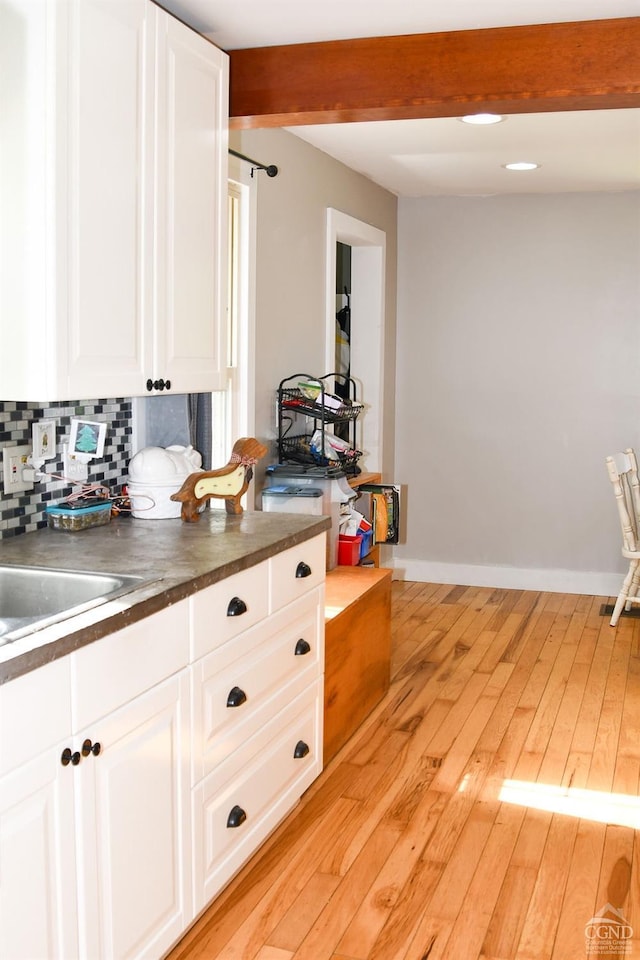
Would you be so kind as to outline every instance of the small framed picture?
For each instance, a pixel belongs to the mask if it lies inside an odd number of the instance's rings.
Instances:
[[[70,454],[81,455],[88,457],[101,457],[103,453],[107,423],[73,418],[71,422],[69,449]]]

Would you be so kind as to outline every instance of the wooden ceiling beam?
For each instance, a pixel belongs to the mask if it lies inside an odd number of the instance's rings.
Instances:
[[[458,116],[470,112],[522,113],[640,107],[640,17],[624,18],[298,44],[230,51],[230,126],[235,129],[323,123]]]

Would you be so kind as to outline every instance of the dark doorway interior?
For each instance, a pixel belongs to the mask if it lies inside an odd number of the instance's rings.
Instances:
[[[350,352],[351,328],[351,309],[350,305],[351,291],[351,276],[352,250],[350,246],[337,241],[336,246],[336,329],[335,372],[339,373],[345,377],[349,377],[351,373]],[[338,396],[349,397],[349,382],[341,378],[336,379],[335,390]]]

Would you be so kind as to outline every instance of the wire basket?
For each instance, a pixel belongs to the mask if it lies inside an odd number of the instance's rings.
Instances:
[[[301,435],[284,437],[281,442],[281,452],[283,459],[287,462],[321,466],[340,466],[347,475],[358,473],[357,462],[363,454],[357,450],[351,450],[347,455],[335,450],[331,451],[331,457],[321,455],[311,447],[312,434]]]
[[[329,423],[343,422],[356,419],[363,409],[364,405],[357,402],[343,403],[336,407],[327,405],[328,395],[323,393],[319,394],[318,401],[309,400],[299,388],[283,388],[280,392],[280,402],[283,409]],[[325,403],[321,403],[324,397]]]

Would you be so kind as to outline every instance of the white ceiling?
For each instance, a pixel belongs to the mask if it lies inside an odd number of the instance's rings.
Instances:
[[[471,127],[452,118],[319,125],[286,128],[293,133],[400,196],[461,195],[581,191],[640,190],[640,109],[512,115],[505,122],[489,127]],[[361,37],[423,33],[539,23],[639,16],[640,0],[453,0],[237,0],[159,0],[162,5],[226,50],[260,46]],[[505,170],[501,164],[516,160],[535,160],[541,168],[524,174]]]
[[[433,195],[481,196],[514,193],[546,193],[601,190],[640,190],[640,110],[604,111],[512,115],[499,124],[488,127],[471,126],[452,118],[393,121],[291,128],[292,132],[398,195],[414,197]],[[541,165],[537,170],[525,172],[506,170],[502,165],[512,161],[535,161]]]
[[[161,5],[207,36],[225,50],[262,46],[374,36],[397,35],[544,23],[639,16],[639,0],[160,0]]]

